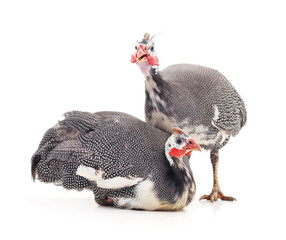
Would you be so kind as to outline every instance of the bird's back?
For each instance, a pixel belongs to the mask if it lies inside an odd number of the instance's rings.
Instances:
[[[80,177],[75,175],[77,167],[81,164],[104,171],[106,179],[118,176],[123,177],[135,176],[147,177],[153,169],[164,169],[168,164],[164,154],[164,146],[169,134],[154,127],[128,114],[116,112],[106,112],[90,113],[74,111],[65,114],[65,119],[46,132],[40,144],[38,149],[32,158],[32,177],[38,176],[39,180],[46,182],[55,182],[67,188],[72,188],[81,189],[89,186],[86,181],[79,182]],[[70,178],[65,181],[65,177]]]
[[[101,117],[101,126],[98,132],[92,132],[84,137],[89,139],[82,142],[82,145],[93,150],[98,157],[97,160],[84,164],[91,166],[91,164],[97,165],[107,173],[106,178],[118,176],[147,176],[156,164],[168,164],[164,154],[164,145],[169,135],[169,134],[154,127],[130,115],[124,113],[106,112],[100,112],[96,114]]]
[[[208,126],[212,120],[222,129],[231,135],[236,135],[239,131],[246,121],[246,111],[244,103],[242,99],[230,82],[218,71],[213,69],[197,65],[187,64],[179,64],[175,65],[171,65],[159,73],[162,79],[168,83],[172,90],[170,96],[174,102],[173,106],[176,118],[181,124],[184,120],[194,125],[198,125],[202,124]]]

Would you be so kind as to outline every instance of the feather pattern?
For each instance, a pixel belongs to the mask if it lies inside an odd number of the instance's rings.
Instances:
[[[146,90],[145,113],[146,121],[155,126],[165,131],[171,132],[173,127],[179,127],[183,129],[190,135],[205,149],[218,149],[225,145],[231,136],[235,136],[245,124],[247,116],[246,109],[243,100],[228,80],[220,73],[216,70],[198,65],[184,64],[177,64],[168,67],[162,71],[157,71],[153,69],[149,72],[151,76],[146,78]]]
[[[181,209],[191,201],[195,192],[195,184],[188,161],[179,161],[181,169],[171,167],[165,155],[164,146],[170,134],[154,127],[138,119],[127,114],[115,112],[107,112],[91,113],[75,111],[64,114],[65,118],[45,133],[37,151],[32,158],[31,169],[33,178],[45,182],[53,182],[66,188],[79,190],[86,189],[92,190],[98,203],[103,205],[112,204],[118,207],[131,208],[139,208],[151,210],[158,210],[163,209],[170,210]],[[148,202],[147,195],[151,195],[153,203]],[[181,176],[177,176],[179,170]]]

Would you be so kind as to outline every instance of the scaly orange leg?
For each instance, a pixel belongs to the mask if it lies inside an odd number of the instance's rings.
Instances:
[[[236,201],[236,199],[230,196],[225,196],[221,191],[219,186],[218,177],[218,169],[219,155],[218,150],[212,150],[210,155],[213,168],[213,182],[214,182],[212,191],[209,195],[205,195],[201,196],[199,200],[203,200],[204,199],[209,200],[212,202],[217,201],[217,199],[219,199],[227,201]]]

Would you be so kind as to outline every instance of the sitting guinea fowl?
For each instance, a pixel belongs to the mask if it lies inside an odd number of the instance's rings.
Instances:
[[[189,156],[193,150],[200,150],[200,146],[180,129],[174,128],[172,136],[165,132],[127,114],[115,112],[105,112],[91,113],[74,111],[63,114],[65,118],[46,132],[36,152],[32,157],[31,166],[32,177],[44,182],[51,182],[69,189],[81,190],[85,188],[93,191],[97,203],[101,205],[112,205],[120,208],[154,210],[179,210],[186,206],[192,199],[195,192],[195,182],[186,156],[183,161],[183,155]]]
[[[174,126],[178,126],[194,138],[201,147],[211,151],[210,156],[213,169],[214,182],[212,191],[210,195],[205,195],[200,198],[210,200],[213,202],[219,198],[223,200],[233,201],[236,198],[225,196],[221,191],[218,181],[218,170],[219,150],[227,143],[231,136],[235,136],[245,124],[247,115],[243,100],[228,80],[220,73],[216,70],[197,65],[185,64],[172,65],[161,71],[157,69],[159,65],[157,57],[154,50],[154,43],[147,32],[142,41],[137,42],[135,48],[136,52],[131,57],[131,62],[136,63],[146,77],[145,86],[146,86],[145,117],[147,122],[165,131],[171,132]]]

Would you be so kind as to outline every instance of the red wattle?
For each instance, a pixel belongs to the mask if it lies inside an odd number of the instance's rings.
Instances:
[[[137,61],[135,55],[131,54],[131,63],[136,63]]]
[[[158,57],[156,56],[152,56],[148,55],[147,57],[147,61],[148,59],[149,64],[155,66],[153,65],[159,66],[159,64]]]
[[[185,154],[185,155],[189,157],[191,155],[192,151],[189,151],[189,152]]]

